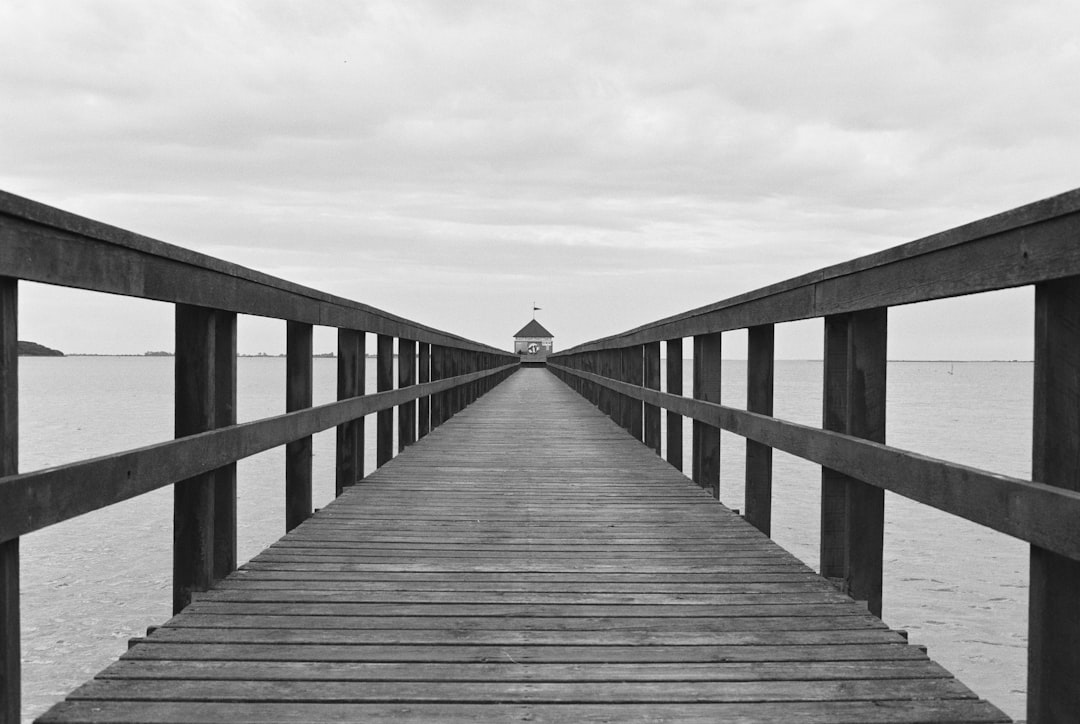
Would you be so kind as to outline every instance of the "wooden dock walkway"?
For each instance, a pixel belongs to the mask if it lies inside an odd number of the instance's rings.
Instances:
[[[689,481],[543,369],[523,369],[217,585],[38,720],[44,722],[530,721],[990,722],[1010,721],[895,632]]]

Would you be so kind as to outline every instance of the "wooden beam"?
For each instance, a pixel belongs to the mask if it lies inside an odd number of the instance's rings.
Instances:
[[[660,369],[661,365],[660,342],[655,342],[643,346],[644,358],[644,385],[652,389],[660,390]],[[657,455],[661,455],[661,425],[660,410],[658,406],[646,404],[644,408],[644,441]]]
[[[215,311],[207,308],[178,304],[176,308],[175,333],[175,434],[178,438],[216,428],[215,391]],[[193,593],[208,590],[214,581],[214,526],[215,478],[212,471],[177,483],[174,488],[173,603],[173,612],[177,613],[189,604]]]
[[[683,338],[676,338],[666,341],[667,361],[667,390],[668,394],[683,395]],[[683,417],[676,412],[667,410],[667,460],[672,466],[681,471],[683,467]]]
[[[763,325],[748,329],[747,392],[747,410],[769,416],[773,415],[774,363],[774,325]],[[771,535],[772,465],[772,448],[749,439],[746,442],[745,478],[745,519],[766,535]]]
[[[405,388],[416,384],[416,343],[412,340],[401,338],[398,343],[398,388]],[[400,452],[415,442],[417,437],[416,426],[416,401],[411,400],[398,406],[398,448]]]
[[[366,334],[362,331],[347,329],[338,329],[337,375],[337,397],[339,401],[363,395],[365,387],[366,343]],[[337,429],[336,466],[336,495],[340,495],[343,489],[360,481],[364,474],[364,421],[363,416],[340,424]]]
[[[385,335],[377,335],[377,353],[376,374],[377,392],[383,392],[394,389],[393,369],[394,363],[393,343],[395,338]],[[394,413],[392,408],[379,411],[376,415],[377,424],[376,447],[377,456],[376,465],[380,467],[390,461],[394,454],[393,441]]]
[[[849,338],[847,434],[880,443],[885,443],[886,413],[887,328],[887,307],[851,313],[850,318]],[[846,526],[847,540],[845,547],[848,594],[857,600],[865,600],[871,613],[879,617],[882,613],[884,515],[884,491],[853,478],[847,482]]]
[[[17,536],[0,543],[0,724],[18,724],[21,720],[21,633],[20,610],[20,542]],[[0,475],[13,475],[18,473],[18,357],[17,353],[18,325],[18,281],[13,278],[0,276]]]
[[[1074,522],[1080,518],[1080,492],[1001,475],[842,434],[720,405],[638,388],[590,374],[570,371],[595,383],[661,406],[823,466],[831,468],[872,485],[1080,561],[1080,530]]]
[[[236,423],[237,386],[237,315],[233,312],[214,310],[214,385],[213,396],[214,416],[213,429],[231,426]],[[237,474],[235,462],[231,462],[214,471],[214,522],[213,526],[214,544],[214,581],[221,580],[237,569]]]
[[[420,342],[418,346],[418,382],[422,384],[431,381],[431,344]],[[431,428],[430,414],[431,406],[431,399],[428,395],[418,399],[418,439],[427,435]]]
[[[0,275],[70,287],[341,328],[356,329],[479,350],[495,349],[397,316],[371,306],[343,298],[56,209],[0,191]]]
[[[823,429],[847,434],[848,335],[849,331],[849,320],[847,315],[835,315],[824,318],[823,385]],[[847,475],[823,466],[821,474],[819,561],[821,576],[841,582],[845,578],[846,504]]]
[[[516,362],[488,372],[480,372],[454,379],[446,379],[407,389],[359,396],[310,408],[96,458],[8,477],[0,478],[0,543],[69,519],[214,470],[226,464],[350,422],[359,418],[425,395],[433,395],[486,375],[503,375],[517,368]]]
[[[313,325],[299,322],[287,322],[286,397],[286,413],[311,408],[313,401]],[[312,435],[286,444],[286,531],[291,530],[312,515],[313,506],[312,487]]]
[[[624,372],[628,382],[639,387],[644,385],[644,368],[643,351],[641,345],[635,345],[624,349]],[[628,430],[633,437],[638,440],[643,440],[643,404],[639,399],[627,397],[625,401],[627,406],[628,420]]]
[[[1035,344],[1033,442],[1033,480],[1073,491],[1080,491],[1080,276],[1037,285],[1035,292]],[[1027,719],[1032,724],[1080,721],[1080,615],[1080,561],[1064,557],[1034,544],[1030,552],[1028,675]]]
[[[720,403],[721,391],[721,360],[722,354],[721,333],[696,335],[693,340],[694,350],[693,375],[693,395],[695,399],[716,403]],[[693,424],[693,456],[692,479],[700,486],[710,490],[715,498],[719,499],[720,457],[720,430],[696,419]]]

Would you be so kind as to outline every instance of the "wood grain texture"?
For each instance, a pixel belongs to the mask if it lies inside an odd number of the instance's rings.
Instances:
[[[328,505],[132,648],[117,662],[42,717],[41,721],[551,721],[1008,721],[925,655],[697,487],[544,369],[523,369]]]

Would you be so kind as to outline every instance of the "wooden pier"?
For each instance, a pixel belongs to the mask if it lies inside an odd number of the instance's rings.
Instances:
[[[520,356],[365,305],[0,192],[0,724],[21,722],[20,538],[166,486],[173,488],[173,618],[43,717],[41,721],[440,721],[614,721],[983,722],[1008,720],[881,622],[885,490],[1029,543],[1028,724],[1076,724],[1080,717],[1080,349],[1080,189],[552,354],[541,368],[522,369]],[[33,472],[19,470],[18,304],[23,280],[175,305],[174,440]],[[893,447],[885,442],[888,314],[892,307],[1023,286],[1035,292],[1032,479],[1014,478]],[[821,427],[798,424],[772,415],[775,326],[816,317],[824,323]],[[236,424],[237,321],[247,315],[281,320],[287,347],[284,413]],[[773,449],[820,465],[821,503],[806,516],[820,521],[820,571],[815,573],[770,541]],[[283,446],[286,537],[237,570],[236,462]],[[746,438],[744,511],[739,516],[719,502],[721,430]],[[312,435],[336,429],[336,500],[312,516]],[[746,329],[746,409],[721,402],[722,334]],[[313,328],[337,330],[337,401],[313,406]],[[364,476],[364,425],[374,423],[377,471]],[[693,345],[693,389],[683,392],[684,348]],[[366,351],[376,353],[375,390],[365,389]],[[682,425],[692,425],[692,459],[682,459]],[[662,347],[667,350],[666,384],[661,384]]]
[[[1009,721],[903,638],[665,463],[543,369],[521,369],[493,391],[342,496],[195,601],[39,720],[43,722],[141,721],[244,722],[373,721],[503,722],[664,721],[992,722]]]

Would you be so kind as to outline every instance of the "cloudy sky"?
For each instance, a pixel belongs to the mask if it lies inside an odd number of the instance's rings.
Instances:
[[[994,0],[615,2],[431,1],[350,2],[90,0],[5,0],[0,7],[0,189],[357,300],[500,347],[530,318],[533,301],[560,349],[1080,186],[1080,3]],[[1030,358],[1030,290],[894,310],[890,354],[898,358]],[[172,347],[168,306],[23,286],[20,336],[76,352],[135,352]],[[819,355],[820,322],[779,330],[781,356]],[[242,321],[241,351],[283,350],[283,324]],[[317,346],[333,348],[329,330]],[[743,354],[734,336],[730,356]]]

